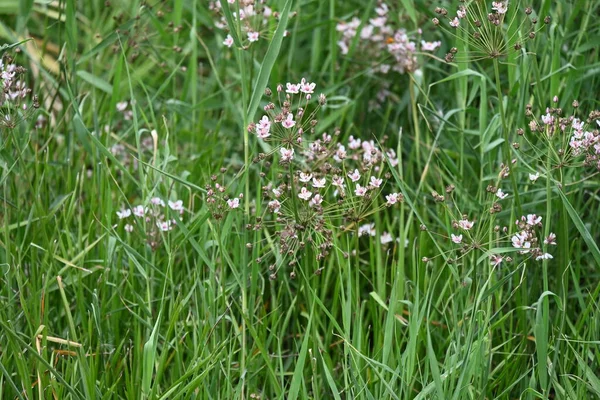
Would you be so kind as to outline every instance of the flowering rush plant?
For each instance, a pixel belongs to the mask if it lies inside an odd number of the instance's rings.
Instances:
[[[270,7],[265,0],[227,0],[226,6],[230,8],[234,23],[239,26],[241,35],[240,39],[244,49],[249,48],[252,44],[261,40],[268,40],[272,34],[272,29],[280,15]],[[225,15],[224,15],[221,1],[211,1],[208,8],[218,15],[218,19],[215,25],[218,29],[228,31],[229,29]],[[230,48],[234,43],[234,38],[228,33],[222,44]],[[283,35],[287,37],[287,30]]]
[[[22,121],[28,118],[39,106],[37,96],[31,94],[32,90],[27,85],[25,78],[26,69],[15,63],[12,57],[5,55],[0,60],[0,125],[9,128],[14,128]]]
[[[124,225],[124,230],[128,233],[138,233],[137,238],[142,238],[152,250],[156,250],[161,244],[163,239],[163,234],[173,230],[176,225],[180,222],[185,210],[182,200],[165,201],[159,197],[153,197],[145,204],[139,204],[131,208],[125,207],[116,212],[117,217]]]
[[[395,166],[398,162],[395,152],[380,146],[372,140],[363,140],[349,136],[348,140],[341,141],[341,132],[337,129],[331,134],[319,132],[318,112],[326,103],[326,95],[314,96],[316,84],[301,78],[300,82],[289,82],[284,85],[277,85],[276,96],[267,88],[266,95],[271,98],[263,109],[264,113],[258,121],[249,125],[248,129],[269,151],[257,155],[253,161],[258,168],[261,181],[261,198],[255,200],[251,218],[253,223],[246,225],[247,229],[263,233],[264,240],[257,243],[249,243],[248,247],[257,247],[257,262],[269,264],[270,276],[274,280],[282,267],[289,268],[293,278],[300,260],[304,258],[316,265],[314,273],[321,273],[323,263],[318,263],[327,257],[343,235],[358,235],[361,222],[370,220],[373,214],[384,208],[394,206],[403,201],[402,194],[385,188],[385,181],[391,176],[386,172],[387,164]],[[230,211],[238,209],[240,196],[233,198],[219,198],[213,190],[212,199]]]

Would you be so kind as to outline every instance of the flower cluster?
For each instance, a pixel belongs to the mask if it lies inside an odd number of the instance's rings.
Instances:
[[[265,0],[228,0],[228,5],[231,9],[234,22],[239,25],[242,36],[241,38],[244,49],[248,48],[252,43],[257,42],[262,39],[267,39],[270,34],[270,28],[273,24],[272,21],[279,18],[279,14],[270,7],[265,4]],[[226,19],[223,13],[222,6],[220,1],[213,1],[209,3],[209,9],[215,12],[219,15],[219,19],[215,24],[217,28],[226,31],[229,29]],[[222,44],[227,47],[231,47],[234,43],[233,37],[228,33]],[[287,30],[283,35],[287,37]],[[235,6],[239,3],[239,8]]]
[[[26,85],[25,78],[26,69],[14,63],[14,60],[9,56],[5,56],[0,59],[0,125],[9,128],[13,128],[19,123],[29,117],[39,106],[37,96],[31,94],[31,89]]]
[[[540,159],[549,157],[555,166],[573,166],[580,165],[591,166],[600,171],[600,111],[596,110],[589,113],[588,117],[584,120],[576,116],[575,112],[569,116],[563,116],[563,109],[555,106],[547,107],[544,113],[539,118],[534,115],[531,104],[526,106],[526,115],[530,120],[528,126],[530,135],[525,135],[525,129],[517,130],[518,135],[524,137],[532,148],[538,151]],[[536,143],[537,138],[541,138],[549,149],[538,149]],[[575,110],[580,106],[576,100],[572,102]],[[554,96],[553,102],[558,104],[558,97]]]
[[[260,176],[264,183],[261,187],[263,201],[256,204],[256,223],[247,225],[248,229],[258,231],[267,230],[269,237],[276,237],[278,242],[261,247],[259,261],[270,262],[271,277],[275,279],[278,271],[284,264],[292,269],[292,277],[299,260],[304,257],[314,258],[319,261],[327,257],[333,247],[333,232],[335,228],[343,235],[364,234],[361,223],[382,208],[394,206],[404,200],[401,193],[384,193],[384,180],[390,177],[385,171],[387,164],[397,165],[398,161],[394,151],[382,149],[373,140],[363,140],[350,136],[346,142],[339,141],[341,134],[338,129],[332,134],[324,133],[318,134],[317,110],[326,103],[325,95],[318,96],[316,108],[309,112],[316,85],[303,79],[298,83],[289,83],[277,87],[278,104],[271,102],[264,107],[265,113],[258,122],[250,124],[249,131],[273,149],[268,154],[260,153],[254,160],[260,167]],[[388,234],[381,238],[388,242]],[[320,267],[314,273],[321,273]]]
[[[535,39],[537,32],[542,28],[536,29],[537,18],[532,15],[533,11],[530,7],[520,10],[518,5],[514,7],[510,6],[508,0],[492,1],[489,10],[483,1],[478,0],[462,1],[456,11],[456,15],[450,14],[446,8],[436,7],[434,11],[439,16],[432,19],[432,23],[460,40],[468,37],[469,47],[474,49],[471,53],[463,55],[465,60],[492,59],[507,55],[509,50],[520,51],[525,41]],[[452,48],[445,58],[447,62],[461,61],[456,48]],[[508,33],[513,31],[517,32],[528,29],[528,34],[519,37],[519,33]],[[550,24],[550,17],[544,17],[544,25]],[[518,17],[518,12],[523,12],[524,16]],[[530,27],[525,29],[525,22],[529,23]]]
[[[223,176],[221,177],[221,183],[218,182],[219,178],[217,175],[211,175],[211,182],[205,186],[206,194],[206,202],[215,220],[222,220],[226,212],[240,208],[243,197],[243,193],[241,193],[237,196],[229,196],[227,193],[227,188],[223,182],[225,180]],[[227,169],[222,168],[220,172],[224,175]]]
[[[341,37],[337,44],[343,54],[348,54],[352,43],[358,34],[358,45],[360,53],[376,63],[373,67],[374,71],[385,74],[392,70],[400,73],[411,72],[417,68],[417,43],[410,39],[406,30],[394,27],[388,16],[389,8],[385,2],[379,2],[375,9],[376,16],[369,19],[361,28],[361,20],[355,17],[348,22],[341,21],[336,28]],[[421,51],[435,51],[442,43],[438,41],[432,42],[421,41]],[[386,60],[391,56],[391,61]]]
[[[123,208],[116,212],[118,218],[125,223],[124,230],[129,233],[137,231],[144,237],[148,245],[154,250],[158,248],[162,240],[162,234],[171,230],[177,225],[185,211],[182,200],[167,201],[167,203],[162,199],[158,197],[152,197],[145,205],[141,204],[137,205],[132,208]]]
[[[518,232],[511,237],[511,242],[513,247],[519,250],[519,254],[529,254],[537,260],[552,259],[552,255],[543,251],[539,242],[536,230],[541,230],[542,226],[542,217],[534,214],[528,214],[527,216],[523,216],[518,220],[515,223],[519,230]],[[544,244],[549,245],[556,245],[556,237],[554,233],[550,233],[544,240]]]

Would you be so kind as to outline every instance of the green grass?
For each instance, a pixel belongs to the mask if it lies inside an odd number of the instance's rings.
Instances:
[[[232,8],[225,18],[235,43],[230,49],[222,45],[227,33],[214,25],[217,20],[207,1],[109,1],[0,1],[0,49],[27,68],[26,80],[40,100],[40,109],[13,128],[0,127],[0,399],[268,399],[592,399],[600,397],[600,186],[596,167],[581,165],[581,158],[562,163],[558,147],[568,149],[569,136],[530,132],[526,105],[539,120],[548,106],[562,107],[564,116],[572,115],[575,98],[580,119],[599,108],[599,1],[537,1],[532,4],[540,30],[524,51],[504,57],[447,64],[442,59],[452,46],[464,54],[474,46],[467,34],[450,35],[432,25],[436,4],[423,0],[390,1],[389,23],[403,28],[420,47],[419,27],[425,41],[442,40],[441,50],[417,55],[418,71],[373,73],[372,64],[391,62],[389,57],[376,59],[356,36],[345,56],[338,46],[337,23],[356,17],[364,27],[374,15],[377,2],[349,1],[274,0],[266,2],[283,17],[269,20],[258,42],[249,46]],[[263,115],[265,89],[302,79],[318,83],[313,102],[322,91],[329,101],[314,117],[319,121],[312,138],[327,132],[346,147],[350,136],[373,141],[397,152],[398,165],[385,158],[380,167],[388,172],[383,193],[401,192],[405,202],[386,209],[384,196],[375,197],[365,218],[353,225],[337,214],[328,219],[332,232],[330,256],[318,262],[313,245],[297,251],[297,265],[270,270],[263,253],[278,249],[280,236],[267,224],[257,229],[245,229],[268,210],[261,186],[312,164],[277,166],[278,146],[248,133],[248,125]],[[153,197],[182,201],[186,211],[172,231],[158,233],[153,220],[137,223],[129,234],[115,212],[144,203]],[[509,238],[520,230],[513,222],[528,213],[543,216],[539,239],[555,232],[557,246],[539,244],[554,257],[539,262],[514,250]],[[240,207],[218,219],[208,199],[213,174],[229,196],[244,194]],[[377,235],[356,237],[358,225],[374,222]],[[476,223],[469,232],[453,227],[463,214]],[[260,154],[274,152],[272,167],[252,160]],[[390,95],[374,109],[370,103],[384,86]],[[502,201],[486,190],[490,184],[511,194]],[[513,258],[497,267],[490,263],[491,253]],[[294,195],[286,204],[297,215],[302,204]],[[450,240],[451,233],[464,235],[464,251]],[[508,177],[501,178],[501,164],[514,159]],[[397,239],[385,246],[379,242],[384,230]],[[508,33],[528,34],[526,26],[510,25]],[[129,101],[130,118],[116,109],[122,101]],[[43,127],[34,127],[39,114],[48,121]],[[503,208],[495,214],[488,212],[496,200]],[[458,3],[445,2],[453,17]],[[152,246],[141,235],[154,231]],[[536,171],[541,175],[535,184],[527,176]],[[548,14],[553,20],[545,28],[542,20]],[[365,204],[352,197],[356,210]],[[434,191],[446,198],[435,202]]]

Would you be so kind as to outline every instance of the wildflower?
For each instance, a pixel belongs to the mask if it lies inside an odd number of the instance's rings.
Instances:
[[[460,22],[458,18],[456,16],[454,19],[449,22],[450,26],[455,27],[453,28],[458,28],[460,24]]]
[[[467,219],[463,219],[458,221],[458,226],[462,229],[466,230],[470,230],[473,227],[474,223],[473,221],[468,221]]]
[[[364,224],[359,227],[358,234],[360,236],[367,235],[371,236],[375,236],[376,234],[375,226],[374,222],[369,224]]]
[[[401,194],[397,193],[390,193],[392,194],[386,195],[387,205],[391,206],[392,205],[396,204],[397,202],[401,200]]]
[[[224,45],[229,48],[233,45],[234,42],[232,36],[228,34],[224,41],[223,40],[223,45]]]
[[[153,205],[158,205],[162,207],[165,207],[165,204],[163,200],[157,197],[152,197],[150,201]]]
[[[306,94],[312,94],[316,85],[315,83],[310,83],[306,82],[305,78],[302,78],[300,84],[300,91]]]
[[[345,185],[342,177],[336,176],[334,176],[332,180],[332,185],[333,185],[342,189],[346,186]]]
[[[421,49],[424,51],[434,51],[441,46],[441,41],[427,42],[422,40],[421,43]]]
[[[348,176],[352,181],[353,182],[357,182],[361,177],[360,173],[359,173],[358,169],[355,169],[354,172],[348,174]]]
[[[320,194],[316,194],[309,202],[309,206],[313,207],[321,204],[323,200],[321,195]]]
[[[371,176],[370,181],[370,186],[374,188],[379,188],[381,185],[383,181],[382,179],[379,179],[373,176]]]
[[[281,161],[286,162],[291,161],[293,158],[294,154],[294,150],[293,148],[289,149],[283,148],[284,147],[280,148],[281,160]]]
[[[131,210],[129,209],[123,209],[119,211],[117,211],[117,215],[119,219],[124,219],[130,216],[131,214]]]
[[[496,266],[500,265],[504,258],[501,256],[497,254],[494,254],[490,256],[490,261],[492,266],[496,267]]]
[[[280,207],[281,207],[281,203],[277,200],[270,200],[268,204],[268,208],[274,213],[279,213]]]
[[[507,4],[501,1],[499,2],[492,2],[492,9],[496,11],[498,15],[499,14],[502,15],[506,13],[507,11]]]
[[[326,183],[326,179],[324,178],[320,179],[314,178],[312,180],[312,186],[315,188],[324,188]]]
[[[138,205],[133,208],[133,214],[138,217],[143,217],[145,214],[145,209],[142,205]]]
[[[531,226],[534,226],[540,224],[542,220],[542,217],[540,216],[538,217],[537,215],[533,214],[528,214],[527,217],[527,224]]]
[[[293,119],[293,115],[290,113],[289,113],[284,121],[281,122],[282,126],[288,129],[292,128],[296,123]]]
[[[365,187],[361,187],[360,184],[356,184],[355,194],[360,197],[362,197],[366,194],[368,189]]]
[[[531,247],[531,242],[527,239],[529,239],[529,234],[525,231],[521,231],[512,236],[511,240],[513,247],[517,248],[518,249],[525,249],[524,253],[525,252],[529,251]]]
[[[280,197],[282,193],[280,189],[274,188],[276,189],[272,189],[272,191],[276,198],[279,198]]]
[[[544,253],[536,257],[536,261],[551,259],[553,259],[553,257],[552,255],[548,253]]]
[[[544,240],[544,243],[548,245],[556,245],[556,236],[555,234],[551,232]]]
[[[500,199],[505,199],[509,194],[502,191],[502,189],[498,189],[496,192],[496,196]]]
[[[289,83],[286,83],[287,90],[286,88],[286,93],[293,94],[298,94],[300,89],[300,85],[298,84],[292,84],[288,82]]]
[[[169,219],[168,221],[156,221],[156,226],[163,232],[172,230],[172,223]]]
[[[257,32],[249,31],[247,34],[249,42],[254,42],[258,41],[259,37],[259,33]]]
[[[299,180],[304,183],[306,183],[310,181],[312,179],[313,175],[309,173],[307,173],[301,172],[299,175]]]
[[[380,241],[382,245],[384,245],[394,241],[394,240],[391,234],[387,232],[383,232],[380,237]]]
[[[457,235],[451,234],[451,239],[454,243],[458,244],[462,243],[463,235],[461,234]]]
[[[299,198],[305,200],[305,201],[309,200],[312,195],[312,192],[309,191],[305,188],[307,187],[302,187],[300,192],[298,195]]]
[[[133,226],[129,224],[126,224],[124,228],[126,232],[130,232],[129,233],[133,231]]]
[[[529,180],[533,183],[535,183],[538,179],[540,175],[538,174],[540,173],[537,173],[533,174],[529,173]]]
[[[127,101],[121,101],[123,102],[118,102],[116,105],[116,107],[119,112],[123,112],[127,109],[128,103]]]
[[[169,207],[173,210],[176,211],[180,211],[178,212],[183,213],[184,210],[183,205],[183,201],[181,200],[177,200],[174,202],[169,200],[168,203]]]
[[[229,199],[228,198],[227,203],[230,209],[234,209],[239,208],[240,204],[240,202],[239,198],[232,198],[234,199]]]

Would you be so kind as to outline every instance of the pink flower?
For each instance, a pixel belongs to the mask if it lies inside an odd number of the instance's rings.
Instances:
[[[305,201],[309,200],[312,195],[312,192],[309,191],[305,188],[307,187],[302,187],[300,192],[298,195],[299,198],[305,200]]]
[[[456,16],[454,19],[449,22],[450,26],[453,26],[451,27],[457,28],[460,24],[460,22],[458,18]]]
[[[461,9],[457,10],[457,17],[461,19],[462,19],[466,17],[466,11],[464,9]]]
[[[304,183],[308,182],[312,179],[313,175],[309,173],[307,173],[301,172],[299,175],[299,180]]]
[[[396,204],[399,201],[400,197],[399,193],[392,193],[388,195],[386,195],[387,204],[391,206],[392,205]]]
[[[282,126],[288,129],[292,128],[296,123],[293,119],[293,115],[290,113],[289,113],[284,121],[281,122]]]
[[[172,210],[177,211],[183,212],[184,210],[183,205],[183,201],[181,200],[177,200],[174,202],[169,200],[168,203],[169,206]]]
[[[547,125],[552,125],[554,121],[554,117],[549,113],[546,114],[541,117],[543,123]]]
[[[293,159],[294,154],[294,150],[293,148],[289,149],[283,148],[284,147],[280,148],[281,160],[281,161],[285,162],[290,161]]]
[[[133,208],[133,214],[138,217],[143,217],[145,214],[145,208],[141,205],[139,205]]]
[[[299,93],[300,88],[300,84],[292,84],[288,82],[286,85],[287,88],[286,93],[295,94]]]
[[[312,186],[315,188],[324,188],[326,183],[326,178],[318,179],[317,178],[313,178],[312,181]]]
[[[361,140],[357,138],[356,140],[353,136],[350,136],[349,139],[349,145],[348,143],[349,148],[355,150],[360,148],[361,146]]]
[[[373,176],[371,176],[370,181],[370,186],[374,188],[379,188],[381,185],[383,181],[382,179],[379,179]]]
[[[231,35],[227,35],[227,36],[223,42],[223,46],[224,45],[229,48],[233,45],[234,42],[232,37]]]
[[[500,265],[503,260],[503,257],[497,254],[494,254],[490,256],[490,261],[493,267]]]
[[[510,194],[502,192],[502,189],[498,189],[496,192],[496,196],[500,199],[505,199]]]
[[[344,183],[343,178],[338,176],[334,176],[332,180],[332,185],[333,185],[337,187],[343,188],[345,186]]]
[[[277,200],[271,200],[268,204],[268,208],[274,213],[278,213],[280,209],[281,205],[281,203]]]
[[[240,204],[240,202],[239,198],[232,198],[234,199],[229,199],[228,198],[227,203],[230,208],[230,209],[234,209],[239,208]]]
[[[529,235],[524,231],[522,231],[512,236],[511,240],[513,247],[520,249],[525,249],[524,253],[530,250],[527,250],[531,248],[531,244],[528,239],[529,239]]]
[[[358,169],[355,169],[354,172],[348,174],[348,176],[352,181],[353,182],[357,182],[361,177],[360,173],[359,173]]]
[[[368,189],[365,187],[361,187],[360,184],[356,184],[355,194],[360,197],[362,197],[366,194]]]
[[[462,243],[463,235],[461,234],[457,235],[451,234],[451,239],[454,243],[458,244]]]
[[[247,34],[249,42],[254,42],[258,41],[259,37],[259,34],[260,33],[251,31]]]
[[[172,230],[172,223],[169,219],[169,221],[156,221],[156,226],[162,231],[168,231]]]
[[[314,83],[309,83],[303,78],[302,77],[300,84],[300,91],[306,94],[310,94],[314,93],[314,88],[315,90],[316,84]]]
[[[548,245],[556,245],[556,236],[555,234],[551,232],[544,240],[544,243]]]
[[[309,205],[312,207],[321,204],[323,200],[320,194],[317,194],[310,200]]]
[[[496,11],[499,14],[505,14],[507,11],[507,4],[503,2],[492,2],[492,9]]]
[[[116,212],[117,215],[119,219],[124,219],[130,216],[131,214],[131,210],[129,209],[123,209],[121,210]]]
[[[382,245],[384,245],[393,242],[394,239],[393,238],[390,233],[386,232],[383,232],[380,237],[380,241]]]
[[[533,214],[528,214],[527,217],[527,224],[531,226],[534,226],[540,224],[542,220],[542,217],[540,216],[538,217],[537,215]]]
[[[152,197],[150,201],[153,205],[160,205],[158,206],[164,207],[165,205],[164,201],[161,199],[157,197]]]
[[[276,188],[277,189],[272,189],[272,191],[276,198],[279,198],[280,197],[282,193],[281,194],[281,190],[280,190]]]
[[[421,44],[421,49],[424,51],[434,51],[441,46],[441,41],[429,42],[423,41],[422,39]]]
[[[465,230],[469,230],[473,227],[474,223],[473,221],[469,221],[465,219],[461,220],[459,220],[458,223],[459,227]]]

